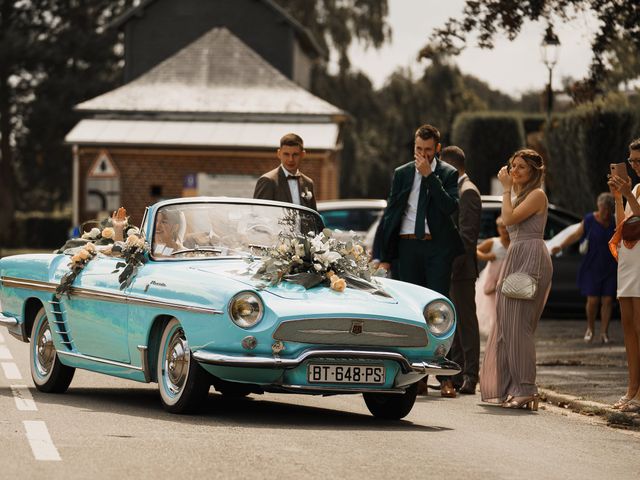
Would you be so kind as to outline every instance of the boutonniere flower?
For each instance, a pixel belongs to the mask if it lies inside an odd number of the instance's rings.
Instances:
[[[309,200],[314,197],[313,196],[312,192],[307,188],[309,187],[305,187],[305,191],[301,193],[301,197],[306,200]]]

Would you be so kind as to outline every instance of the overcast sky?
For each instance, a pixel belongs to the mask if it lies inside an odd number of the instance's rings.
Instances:
[[[435,27],[441,25],[451,16],[460,17],[464,0],[389,0],[389,14],[388,21],[393,30],[392,41],[377,51],[373,49],[365,50],[360,44],[350,48],[350,57],[353,67],[366,73],[378,88],[382,86],[387,76],[399,67],[409,67],[420,73],[426,65],[424,59],[422,65],[415,60],[418,52],[428,41],[428,36]],[[464,73],[471,74],[487,82],[491,87],[516,96],[528,90],[544,88],[548,80],[548,70],[541,61],[540,47],[546,24],[527,24],[516,40],[512,42],[503,37],[496,39],[494,50],[483,50],[473,46],[467,48],[455,61]],[[586,14],[579,14],[575,21],[562,25],[557,25],[556,29],[561,45],[559,62],[553,70],[554,88],[560,89],[562,77],[569,76],[578,79],[586,75],[590,62],[592,33],[597,27],[596,19]]]

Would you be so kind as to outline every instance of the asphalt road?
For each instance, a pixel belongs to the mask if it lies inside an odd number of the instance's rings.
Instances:
[[[226,401],[212,390],[204,410],[197,416],[178,416],[163,412],[154,384],[144,384],[78,371],[67,393],[58,395],[36,392],[29,374],[27,345],[0,331],[0,478],[98,479],[107,478],[401,478],[500,479],[526,478],[637,479],[640,474],[640,433],[608,428],[596,419],[580,416],[549,406],[537,412],[513,411],[481,404],[477,395],[443,400],[435,390],[420,398],[410,415],[401,422],[379,421],[370,416],[360,396],[312,397],[293,395],[254,395],[244,400]]]

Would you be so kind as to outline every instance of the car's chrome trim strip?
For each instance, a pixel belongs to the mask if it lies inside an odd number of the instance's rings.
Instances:
[[[55,354],[77,358],[84,360],[100,363],[138,371],[143,371],[143,367],[138,367],[133,365],[119,362],[91,356],[77,353],[73,352],[61,351],[57,350]]]
[[[194,359],[204,364],[255,368],[296,368],[308,359],[315,358],[327,358],[351,360],[355,359],[372,360],[389,360],[399,363],[404,373],[412,372],[428,374],[447,375],[455,375],[461,371],[457,364],[446,359],[440,359],[438,363],[428,362],[420,362],[410,363],[402,354],[394,352],[356,350],[314,350],[303,351],[299,356],[290,359],[277,357],[233,356],[219,354],[201,350],[191,353]]]
[[[28,280],[11,277],[1,277],[0,280],[3,286],[8,287],[23,288],[27,288],[39,291],[55,292],[57,285],[49,282],[45,282],[34,280]]]
[[[148,347],[144,345],[138,345],[137,348],[139,350],[141,359],[141,368],[144,374],[145,381],[150,384],[151,380],[151,374],[148,359]]]
[[[73,287],[71,292],[72,296],[83,298],[90,298],[98,300],[125,303],[133,305],[139,305],[155,307],[159,308],[164,307],[200,313],[217,314],[223,314],[222,310],[191,305],[180,304],[158,300],[147,299],[142,297],[130,296],[108,292],[104,292],[81,288]]]
[[[352,333],[348,330],[314,329],[303,329],[298,332],[305,333],[315,334],[322,335],[337,335],[339,334]],[[363,332],[358,334],[358,336],[372,336],[390,338],[408,338],[408,335],[399,334],[395,334],[390,332]]]
[[[16,318],[4,316],[1,312],[0,314],[0,325],[2,325],[8,327],[14,326],[18,324],[18,322]]]
[[[166,308],[182,310],[193,312],[211,314],[224,314],[223,310],[175,303],[158,300],[153,300],[141,297],[115,293],[99,291],[83,288],[72,287],[71,292],[72,296],[80,298],[89,298],[103,301],[107,301],[160,308]],[[10,277],[1,277],[0,280],[4,286],[18,288],[32,289],[40,291],[55,292],[57,284],[48,282],[44,282],[33,280],[26,280]]]

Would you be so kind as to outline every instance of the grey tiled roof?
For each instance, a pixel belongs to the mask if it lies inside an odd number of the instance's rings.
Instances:
[[[305,117],[332,117],[345,115],[342,110],[315,96],[286,77],[225,28],[215,28],[204,35],[132,82],[76,106],[81,111],[100,113],[124,113],[179,114],[196,117],[209,114],[255,117],[264,116]]]

